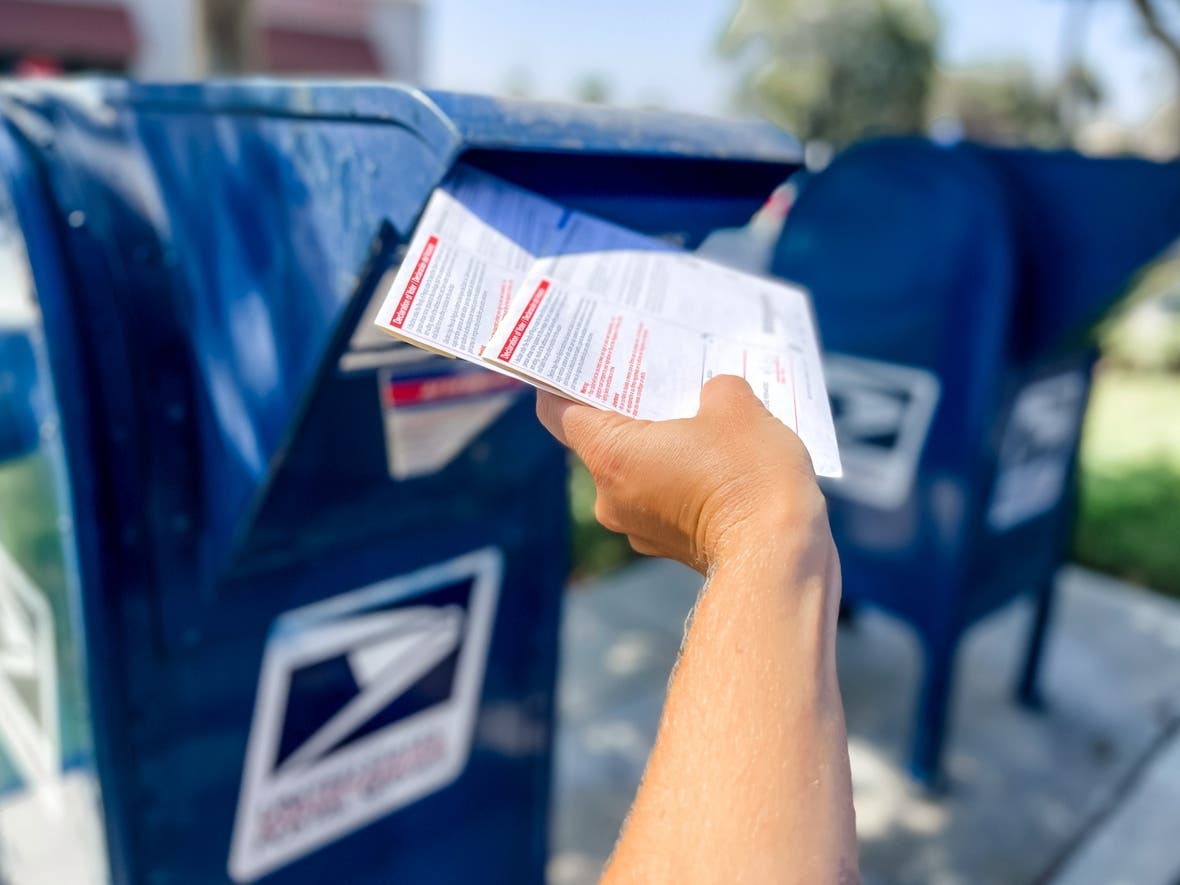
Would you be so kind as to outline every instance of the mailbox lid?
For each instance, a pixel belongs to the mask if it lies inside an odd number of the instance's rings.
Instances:
[[[429,187],[408,190],[386,204],[394,219],[415,219],[431,189],[460,158],[561,202],[648,233],[668,236],[690,247],[699,244],[711,229],[743,225],[773,189],[803,164],[799,141],[768,123],[752,120],[722,120],[683,113],[624,109],[421,90],[408,86],[370,82],[324,83],[259,79],[178,85],[103,83],[104,101],[132,106],[139,115],[192,113],[217,117],[262,116],[289,121],[316,121],[320,127],[354,124],[395,126],[414,136],[432,162],[405,163],[387,153],[366,158],[382,167],[394,167],[401,176],[425,180]]]
[[[1120,299],[1139,270],[1180,239],[1180,161],[1157,162],[1135,157],[1090,157],[1067,151],[1052,152],[972,146],[963,149],[979,156],[996,172],[1010,222],[1018,260],[1017,294],[1008,357],[1023,368],[1093,347],[1093,328]]]
[[[56,87],[54,91],[101,98],[105,103],[133,105],[143,111],[196,111],[212,114],[259,114],[320,119],[326,122],[348,120],[394,124],[409,129],[441,151],[446,146],[514,151],[519,150],[706,158],[736,162],[762,162],[797,165],[802,162],[802,148],[796,139],[769,123],[753,120],[724,120],[692,114],[537,101],[419,89],[405,85],[371,82],[253,79],[185,84],[143,84],[111,79],[86,81],[77,86]]]

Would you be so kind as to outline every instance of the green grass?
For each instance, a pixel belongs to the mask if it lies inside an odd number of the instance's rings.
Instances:
[[[1180,598],[1180,374],[1141,374],[1118,370],[1108,370],[1098,373],[1084,431],[1080,460],[1080,503],[1073,553],[1077,562]]]
[[[595,520],[594,511],[596,493],[590,474],[578,458],[570,456],[569,482],[572,529],[572,577],[577,580],[605,573],[633,561],[638,555],[632,549],[625,536],[609,532]]]
[[[61,736],[63,759],[87,758],[91,741],[86,698],[82,682],[81,640],[73,615],[58,523],[58,507],[54,492],[54,477],[49,460],[42,451],[22,458],[0,463],[0,543],[33,583],[43,591],[53,615],[56,638]],[[13,778],[14,772],[0,750],[0,784]]]

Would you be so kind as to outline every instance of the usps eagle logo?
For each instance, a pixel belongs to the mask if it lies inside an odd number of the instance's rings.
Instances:
[[[229,861],[229,872],[237,882],[250,882],[452,783],[462,772],[468,761],[502,570],[500,553],[488,549],[285,613],[275,621],[264,653]]]
[[[913,488],[917,468],[940,396],[940,383],[936,376],[923,369],[832,353],[824,356],[825,373],[844,470],[844,479],[824,485],[832,495],[880,509],[894,510],[903,505]]]

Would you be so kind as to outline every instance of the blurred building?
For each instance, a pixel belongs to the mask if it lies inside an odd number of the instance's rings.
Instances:
[[[84,71],[123,73],[144,79],[169,80],[196,78],[210,74],[210,51],[205,4],[214,0],[0,0],[0,73],[29,75]],[[417,83],[421,76],[422,0],[241,0],[237,5],[248,12],[251,52],[248,70],[279,74],[324,74],[388,78]]]

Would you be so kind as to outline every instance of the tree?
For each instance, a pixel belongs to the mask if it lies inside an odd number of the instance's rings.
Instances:
[[[970,140],[1012,145],[1027,144],[1048,148],[1064,147],[1072,142],[1071,104],[1063,101],[1062,93],[1066,88],[1084,97],[1087,105],[1093,106],[1101,101],[1101,89],[1093,75],[1084,68],[1071,71],[1063,84],[1057,87],[1040,82],[1026,64],[1019,62],[998,63],[945,73],[940,77],[931,103],[932,117],[936,120],[954,120],[961,136]]]
[[[253,0],[199,0],[200,39],[207,72],[211,74],[239,74],[256,69],[257,32],[255,18],[255,5]]]
[[[508,72],[503,89],[503,94],[512,98],[531,98],[534,93],[534,79],[530,70],[522,66],[515,66]]]
[[[925,0],[742,0],[721,38],[721,52],[746,66],[740,97],[742,104],[770,118],[806,140],[819,139],[841,145],[869,134],[924,132],[927,100],[934,75],[938,27]]]
[[[610,85],[604,77],[595,73],[591,73],[582,77],[574,87],[574,96],[577,101],[587,104],[606,104],[610,102],[611,96],[611,90]]]
[[[1173,24],[1180,16],[1180,5],[1173,0],[1169,3],[1165,0],[1132,0],[1132,3],[1149,35],[1164,49],[1176,70],[1178,80],[1180,84],[1180,26],[1171,28],[1165,19],[1170,17]],[[1170,16],[1164,12],[1165,8],[1170,12]]]

